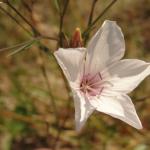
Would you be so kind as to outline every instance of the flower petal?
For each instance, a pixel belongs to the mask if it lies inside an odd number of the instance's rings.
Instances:
[[[117,60],[119,60],[124,56],[125,48],[125,44],[123,35],[121,30],[119,26],[114,21],[110,21],[106,20],[98,31],[91,40],[88,45],[87,60],[87,69],[89,68],[88,72],[97,72],[101,70],[106,66],[111,63]],[[90,69],[89,67],[90,65]]]
[[[59,48],[54,54],[59,64],[68,80],[73,81],[75,81],[76,80],[78,75],[79,75],[81,67],[82,66],[85,55],[85,48],[73,48],[75,49],[69,48],[67,49]]]
[[[115,79],[111,81],[113,85],[111,88],[111,90],[118,91],[125,93],[129,93],[130,92],[137,87],[139,83],[143,81],[149,74],[150,76],[150,63],[147,63],[143,61],[135,59],[126,59],[119,61],[113,64],[109,67],[108,72],[110,74],[110,78]]]
[[[120,95],[112,97],[101,96],[100,99],[94,99],[90,101],[92,105],[96,108],[96,110],[107,114],[113,117],[121,120],[138,129],[142,129],[142,126],[140,121],[138,117],[134,106],[129,96],[125,95]]]
[[[94,107],[90,105],[90,104],[80,92],[73,91],[74,98],[75,112],[75,116],[76,130],[78,131],[82,130],[81,129],[84,125],[89,116],[91,115],[94,110]]]

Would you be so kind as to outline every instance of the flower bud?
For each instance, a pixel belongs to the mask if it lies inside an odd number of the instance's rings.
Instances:
[[[74,33],[70,42],[70,47],[72,48],[83,47],[83,40],[82,40],[80,28],[76,28]]]

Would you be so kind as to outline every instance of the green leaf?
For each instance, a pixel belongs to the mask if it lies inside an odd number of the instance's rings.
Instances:
[[[27,49],[31,47],[35,42],[35,40],[31,42],[30,42],[27,44],[20,47],[14,51],[9,54],[8,57],[14,55]]]
[[[54,3],[56,8],[59,13],[60,10],[60,4],[59,0],[54,0]]]
[[[16,44],[15,45],[4,48],[2,48],[1,47],[0,52],[8,50],[16,49],[22,47],[20,46],[24,46],[34,41],[36,39],[33,39],[22,43]]]

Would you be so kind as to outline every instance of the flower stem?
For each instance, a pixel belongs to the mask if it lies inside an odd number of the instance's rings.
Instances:
[[[93,20],[94,11],[96,4],[96,2],[99,0],[93,0],[90,13],[88,22],[87,27],[88,29],[90,27]],[[89,37],[89,33],[88,32],[84,40],[85,46],[86,44],[86,43]]]
[[[69,3],[70,0],[65,0],[64,5],[64,7],[62,11],[60,9],[60,15],[59,28],[59,35],[58,33],[59,37],[59,40],[57,46],[60,47],[63,45],[62,40],[62,33],[64,21],[64,17],[66,13]]]
[[[89,33],[94,27],[95,25],[106,12],[114,5],[112,4],[116,4],[114,3],[118,1],[117,0],[113,0],[104,10],[100,13],[90,25],[90,26],[86,28],[86,29],[82,34],[82,35],[85,39],[86,37]]]

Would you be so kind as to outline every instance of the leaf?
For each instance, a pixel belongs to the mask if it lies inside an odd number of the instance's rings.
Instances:
[[[15,45],[3,48],[0,49],[0,52],[4,51],[18,48],[22,46],[24,46],[34,41],[36,39],[33,39],[22,43],[16,44]]]
[[[30,42],[27,44],[20,47],[14,51],[9,54],[8,57],[16,54],[23,51],[24,50],[25,50],[31,47],[35,42],[35,40],[31,42]]]
[[[54,0],[54,3],[56,8],[59,13],[60,10],[60,4],[59,0]]]

